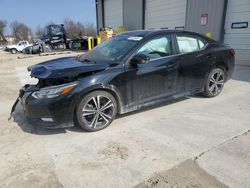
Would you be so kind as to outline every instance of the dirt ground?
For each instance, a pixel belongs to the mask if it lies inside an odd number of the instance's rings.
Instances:
[[[138,187],[205,188],[231,187],[240,188],[250,188],[250,115],[250,67],[244,66],[237,66],[232,80],[227,83],[221,95],[213,99],[209,99],[198,96],[191,97],[166,105],[120,116],[107,129],[94,133],[87,133],[78,128],[52,130],[48,130],[28,124],[24,117],[21,107],[18,105],[13,119],[8,121],[11,108],[18,95],[20,88],[26,83],[35,83],[36,79],[31,79],[27,70],[28,66],[47,60],[67,56],[76,56],[82,53],[72,53],[48,56],[36,56],[31,58],[20,54],[14,55],[0,51],[0,160],[0,187],[70,187]]]
[[[199,166],[195,161],[191,160],[187,160],[171,169],[165,172],[163,172],[154,176],[146,181],[134,187],[135,188],[185,188],[227,188],[229,187],[225,185],[220,182],[215,178],[199,167]]]

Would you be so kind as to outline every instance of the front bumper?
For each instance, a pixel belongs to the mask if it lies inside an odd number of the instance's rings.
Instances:
[[[20,91],[20,94],[18,100],[20,101],[21,105],[23,108],[25,115],[27,119],[32,125],[39,126],[46,128],[60,128],[73,127],[74,125],[73,117],[74,117],[75,102],[75,98],[73,95],[69,95],[48,99],[38,99],[34,98],[31,94],[35,91],[34,86],[25,85]]]
[[[10,48],[7,48],[7,46],[4,50],[4,51],[9,52],[10,52]]]

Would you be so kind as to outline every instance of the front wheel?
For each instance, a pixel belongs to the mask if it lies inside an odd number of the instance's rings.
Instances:
[[[216,68],[212,70],[208,76],[208,77],[205,84],[205,89],[203,93],[202,94],[207,97],[215,97],[220,94],[223,89],[225,81],[225,74],[223,69],[219,68]]]
[[[48,44],[45,44],[44,48],[44,52],[47,53],[53,52],[52,51],[52,46]]]
[[[17,52],[17,49],[13,48],[12,50],[11,48],[11,53],[14,54],[18,53]]]
[[[117,112],[117,104],[116,100],[113,96],[113,95],[105,91],[95,91],[88,94],[82,99],[77,107],[76,112],[76,118],[78,125],[84,129],[84,130],[93,132],[94,131],[98,131],[105,128],[111,124],[115,117]]]

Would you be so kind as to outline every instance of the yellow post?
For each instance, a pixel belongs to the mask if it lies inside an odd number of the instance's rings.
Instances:
[[[91,50],[92,48],[92,37],[88,37],[88,50]]]
[[[97,44],[100,44],[101,42],[101,37],[97,37]]]
[[[207,32],[206,35],[207,37],[212,38],[212,33],[211,32]]]
[[[92,38],[92,50],[94,47],[94,37],[90,37]]]

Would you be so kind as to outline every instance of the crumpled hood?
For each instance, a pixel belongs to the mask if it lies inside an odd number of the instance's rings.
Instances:
[[[28,66],[28,71],[31,71],[31,77],[34,77],[40,79],[54,78],[71,77],[78,76],[79,74],[104,70],[108,65],[104,63],[100,64],[90,64],[84,63],[78,60],[77,58],[73,57],[65,57],[67,58],[62,58],[48,61],[29,67]]]

